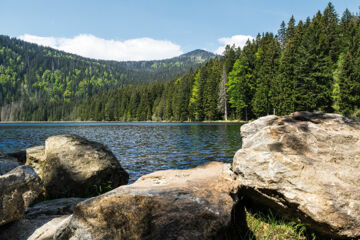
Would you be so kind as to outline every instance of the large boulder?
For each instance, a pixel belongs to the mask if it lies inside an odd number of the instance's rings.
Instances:
[[[230,170],[230,164],[213,162],[203,166],[188,170],[170,170],[156,172],[142,177],[133,184],[120,187],[103,195],[85,201],[75,206],[74,213],[67,223],[61,226],[55,234],[54,239],[93,239],[150,239],[154,240],[179,239],[239,239],[241,234],[237,226],[243,219],[236,216],[240,211],[236,200],[230,196],[237,191],[237,183],[234,179],[234,175]]]
[[[74,197],[84,197],[93,196],[101,193],[106,189],[112,189],[121,185],[127,184],[129,178],[128,174],[121,166],[119,162],[112,152],[102,144],[88,140],[84,138],[74,135],[56,135],[48,138],[45,142],[45,147],[39,146],[33,147],[26,150],[27,159],[25,163],[33,166],[43,181],[46,191],[46,196],[49,198]]]
[[[299,219],[308,224],[308,227],[329,237],[336,238],[355,238],[360,237],[360,122],[346,118],[341,115],[303,112],[297,112],[291,115],[284,117],[272,116],[263,117],[240,127],[243,140],[242,148],[235,154],[233,162],[233,171],[237,174],[242,185],[242,193],[258,206],[270,207],[286,218]]]
[[[24,217],[17,221],[8,224],[0,228],[0,239],[5,240],[21,240],[25,239],[30,240],[48,240],[53,239],[54,234],[61,224],[65,223],[65,220],[73,213],[73,209],[75,205],[85,199],[79,198],[67,198],[63,199],[57,199],[43,202],[36,204],[28,209],[25,214]]]
[[[23,215],[25,211],[28,207],[42,192],[42,184],[40,179],[31,166],[20,166],[5,174],[0,176],[0,226],[13,221],[20,219]]]

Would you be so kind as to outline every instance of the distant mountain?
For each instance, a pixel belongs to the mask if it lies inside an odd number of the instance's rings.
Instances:
[[[184,59],[182,58],[188,58],[196,62],[201,63],[205,62],[212,58],[216,56],[214,53],[199,49],[189,52],[184,54],[176,58]]]
[[[190,68],[204,63],[217,56],[215,54],[204,50],[199,49],[180,55],[180,56],[162,60],[140,61],[125,61],[121,62],[113,61],[102,61],[105,63],[111,64],[115,66],[118,66],[132,70],[138,71],[155,72],[160,72],[164,70],[172,72],[174,71],[174,73],[179,71],[183,73],[187,72]],[[186,71],[182,72],[182,69],[187,69]]]
[[[150,61],[127,61],[121,62],[89,59],[47,47],[40,46],[17,39],[6,36],[0,35],[0,107],[6,105],[27,101],[38,102],[43,100],[53,102],[69,102],[74,99],[79,99],[88,97],[100,92],[125,86],[126,85],[168,80],[181,75],[215,57],[213,53],[207,52],[203,50],[196,50],[170,59]]]

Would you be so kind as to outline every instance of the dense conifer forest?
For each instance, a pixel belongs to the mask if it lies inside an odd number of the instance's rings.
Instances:
[[[340,17],[330,2],[323,12],[319,11],[313,17],[298,21],[292,16],[286,23],[282,21],[278,33],[260,33],[253,41],[248,41],[242,49],[231,46],[227,46],[223,57],[212,58],[204,65],[191,69],[184,75],[169,81],[155,81],[143,84],[121,85],[123,72],[119,70],[121,65],[117,68],[99,61],[85,66],[80,76],[75,69],[60,72],[50,69],[37,76],[37,70],[44,67],[38,65],[36,70],[29,70],[22,90],[10,81],[6,86],[2,77],[8,70],[14,78],[26,68],[27,58],[23,59],[7,49],[0,49],[1,60],[0,65],[0,99],[13,102],[17,95],[3,96],[11,91],[22,93],[26,92],[30,99],[39,99],[35,101],[21,101],[11,112],[11,120],[39,121],[62,120],[129,121],[167,120],[172,121],[196,121],[230,119],[247,120],[270,114],[282,115],[301,110],[314,111],[335,112],[354,117],[360,116],[360,16],[347,10]],[[73,85],[58,87],[56,78],[63,73],[70,83],[93,82],[92,88],[81,86],[75,89]],[[6,69],[3,64],[4,60],[21,62],[21,64],[9,64],[15,68]],[[54,78],[51,88],[42,79]],[[58,64],[50,58],[46,64]],[[48,98],[38,97],[42,94],[51,94]],[[28,90],[31,84],[39,87]],[[40,91],[45,84],[48,90]],[[67,55],[78,61],[75,56]],[[103,86],[100,91],[96,86]],[[35,82],[27,84],[30,79]],[[108,77],[103,77],[106,73]]]
[[[91,96],[95,94],[124,86],[130,84],[141,84],[149,82],[169,80],[170,79],[185,74],[192,67],[197,67],[216,55],[202,50],[198,50],[170,59],[154,61],[139,61],[135,62],[129,61],[124,62],[104,61],[84,58],[79,56],[25,42],[14,38],[10,38],[6,36],[0,36],[0,98],[1,120],[15,120],[20,118],[15,114],[30,114],[24,109],[24,104],[40,108],[40,112],[32,114],[37,115],[36,119],[45,119],[47,114],[41,113],[43,107],[49,107],[46,105],[65,105]]]

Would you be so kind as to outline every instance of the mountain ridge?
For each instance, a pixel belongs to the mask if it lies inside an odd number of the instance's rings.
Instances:
[[[195,49],[195,50],[170,58],[163,59],[159,60],[150,60],[128,61],[122,61],[104,60],[100,60],[98,61],[115,64],[119,65],[123,67],[127,67],[133,70],[140,70],[138,69],[149,71],[153,71],[159,67],[159,66],[163,66],[164,61],[165,63],[168,62],[168,63],[177,66],[181,65],[181,62],[188,61],[189,61],[195,64],[202,64],[211,59],[212,58],[219,56],[209,51],[208,51],[200,49]]]
[[[78,55],[31,43],[4,35],[0,35],[0,107],[6,104],[12,104],[21,101],[33,101],[48,100],[52,102],[70,101],[74,99],[85,98],[101,92],[122,87],[125,85],[130,85],[169,80],[184,74],[192,68],[196,68],[212,58],[216,57],[215,54],[201,50],[195,50],[173,58],[161,60],[143,61],[119,61],[99,60],[83,57]]]

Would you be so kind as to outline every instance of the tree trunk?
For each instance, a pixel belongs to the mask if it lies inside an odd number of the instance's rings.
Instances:
[[[224,108],[224,120],[227,121],[228,120],[227,111],[227,99],[225,99]]]

